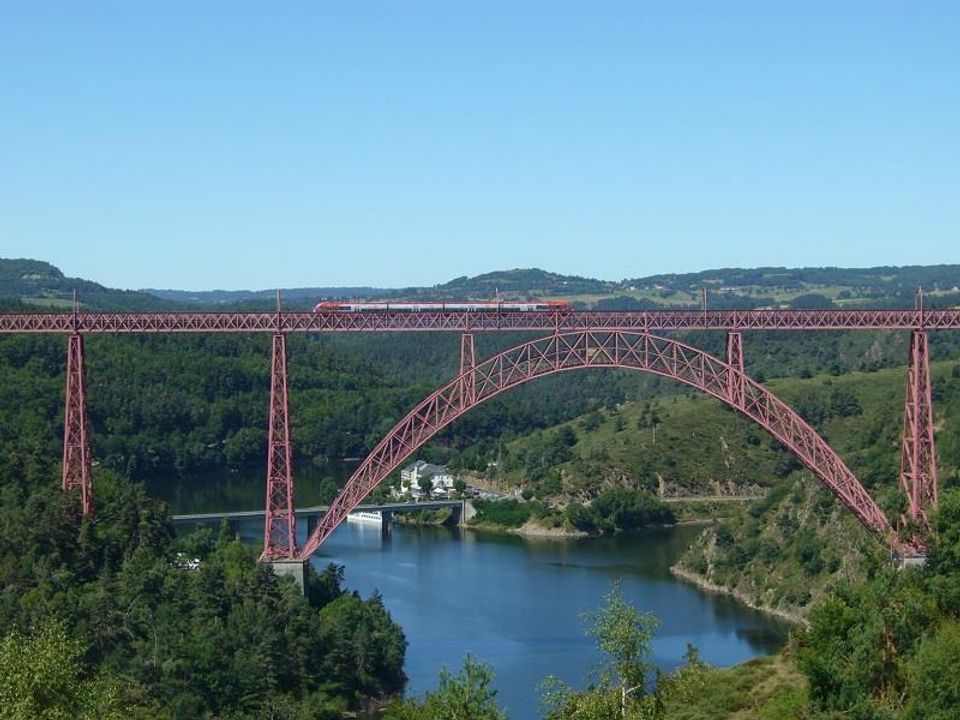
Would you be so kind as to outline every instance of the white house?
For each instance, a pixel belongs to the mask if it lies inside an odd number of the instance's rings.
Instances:
[[[436,497],[446,496],[452,491],[454,478],[444,466],[436,465],[421,460],[417,460],[401,470],[400,494],[408,493],[416,498],[421,496],[420,479],[424,477],[430,478],[432,486],[431,494]]]

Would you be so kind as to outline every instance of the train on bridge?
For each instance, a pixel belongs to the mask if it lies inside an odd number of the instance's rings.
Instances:
[[[318,313],[371,312],[434,312],[439,311],[474,312],[573,312],[573,305],[568,301],[529,301],[525,302],[477,301],[435,301],[413,302],[408,301],[392,302],[360,301],[320,301],[313,310]]]

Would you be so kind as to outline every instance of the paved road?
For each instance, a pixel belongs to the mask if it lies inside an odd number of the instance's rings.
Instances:
[[[692,502],[748,502],[763,499],[765,495],[736,496],[723,495],[718,496],[693,496],[663,497],[659,498],[664,502],[669,503]]]

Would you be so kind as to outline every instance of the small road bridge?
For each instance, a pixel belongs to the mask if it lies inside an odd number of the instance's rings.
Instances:
[[[362,504],[355,507],[351,512],[367,512],[394,513],[449,509],[456,511],[462,510],[464,501],[460,500],[430,500],[421,502],[390,503],[380,504]],[[266,515],[266,509],[261,510],[215,512],[172,515],[172,521],[176,524],[190,524],[212,522],[223,520],[239,520],[264,519]],[[322,505],[296,508],[295,513],[296,518],[320,517],[326,514],[330,506]]]

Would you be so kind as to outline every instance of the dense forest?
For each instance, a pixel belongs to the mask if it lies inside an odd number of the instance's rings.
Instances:
[[[269,341],[267,337],[221,335],[184,337],[89,337],[86,343],[87,379],[93,454],[102,465],[137,479],[173,474],[186,475],[216,469],[265,461],[270,366]],[[435,337],[427,347],[418,339],[399,338],[392,352],[382,341],[369,356],[354,352],[339,339],[291,337],[288,342],[291,413],[296,455],[304,462],[364,455],[390,427],[437,385],[454,348],[449,338]],[[9,410],[0,428],[0,465],[9,477],[35,478],[31,462],[58,462],[65,367],[63,338],[10,336],[0,338],[0,361],[5,369],[0,384],[0,404]],[[479,442],[488,446],[497,438],[512,437],[574,417],[602,403],[622,400],[637,387],[637,378],[598,373],[579,375],[573,382],[547,381],[511,397],[497,399],[453,427],[438,442],[435,451],[446,456]],[[413,382],[400,380],[402,358],[409,357]],[[377,367],[377,351],[394,357],[383,367]],[[31,459],[42,446],[44,461]],[[416,381],[418,361],[423,379]]]

